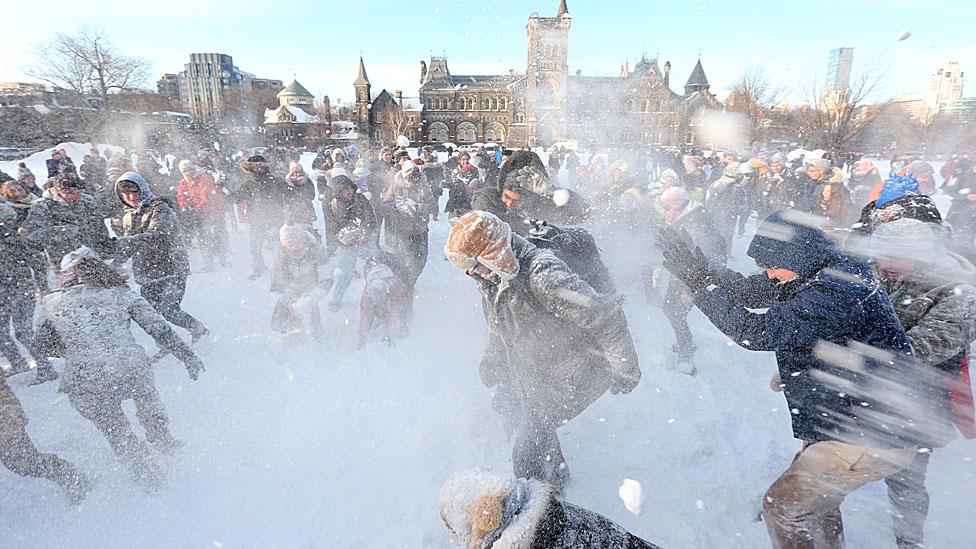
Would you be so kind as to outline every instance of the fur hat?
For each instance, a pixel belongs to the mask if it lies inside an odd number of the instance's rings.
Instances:
[[[502,503],[511,489],[513,481],[493,472],[476,469],[454,473],[441,488],[437,505],[438,513],[452,539],[463,547],[480,547],[485,534],[499,526],[502,518]]]
[[[510,226],[492,213],[476,210],[467,213],[460,218],[451,229],[444,250],[445,255],[452,264],[459,268],[471,270],[477,262],[487,267],[504,281],[512,278],[519,273],[519,263],[512,249],[512,231]]]

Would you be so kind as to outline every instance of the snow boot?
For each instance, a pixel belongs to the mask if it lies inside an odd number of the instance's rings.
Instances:
[[[210,332],[208,328],[201,324],[198,324],[191,333],[191,344],[195,344],[205,337],[209,335]]]
[[[33,380],[28,384],[31,386],[39,385],[49,381],[57,380],[59,376],[55,369],[49,365],[36,368],[36,373]]]

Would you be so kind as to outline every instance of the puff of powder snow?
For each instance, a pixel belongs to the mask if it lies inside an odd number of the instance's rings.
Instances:
[[[618,495],[623,502],[626,509],[637,517],[641,515],[643,502],[642,487],[638,481],[630,479],[624,479],[618,490]]]

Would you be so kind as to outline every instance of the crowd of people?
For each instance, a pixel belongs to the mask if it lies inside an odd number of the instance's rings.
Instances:
[[[762,498],[763,514],[774,548],[841,547],[844,539],[839,507],[845,496],[868,482],[886,481],[899,548],[921,547],[929,500],[924,481],[930,456],[959,432],[976,437],[967,356],[976,334],[976,165],[967,153],[953,157],[938,173],[924,160],[893,158],[883,171],[868,158],[768,151],[751,154],[662,151],[583,155],[571,150],[551,150],[546,159],[529,149],[461,152],[402,147],[321,147],[306,172],[298,150],[266,148],[226,155],[210,149],[177,157],[93,149],[77,167],[64,149],[52,153],[43,183],[22,163],[15,177],[0,173],[0,263],[2,267],[0,350],[9,363],[4,376],[31,375],[30,385],[57,380],[75,411],[96,426],[139,484],[152,491],[162,483],[154,452],[172,454],[184,444],[171,435],[151,365],[171,353],[196,381],[205,367],[193,348],[210,330],[182,306],[191,272],[225,268],[235,261],[230,235],[246,224],[251,281],[264,279],[278,296],[268,329],[314,341],[325,340],[320,305],[339,312],[355,278],[361,278],[359,346],[409,344],[417,285],[430,257],[441,255],[472,279],[482,296],[488,343],[478,371],[512,443],[512,477],[481,471],[460,472],[445,483],[438,509],[450,536],[466,547],[654,547],[604,518],[558,499],[571,476],[556,432],[603,395],[631,393],[641,381],[641,366],[614,277],[600,256],[600,237],[626,239],[643,263],[640,276],[648,303],[659,307],[675,333],[669,368],[696,376],[695,339],[687,319],[695,306],[722,332],[747,350],[775,352],[779,372],[770,387],[784,393],[801,451]],[[26,433],[27,416],[4,377],[0,377],[0,461],[17,474],[51,479],[74,502],[82,501],[93,484],[84,472],[54,454],[40,453]],[[736,239],[744,238],[754,219],[757,227],[746,254],[758,267],[750,275],[727,269]],[[131,320],[156,340],[161,350],[151,357],[132,335]],[[451,226],[446,242],[431,242],[429,226],[443,215]],[[146,439],[136,435],[120,404],[132,399]],[[939,192],[952,200],[944,217],[932,198]]]

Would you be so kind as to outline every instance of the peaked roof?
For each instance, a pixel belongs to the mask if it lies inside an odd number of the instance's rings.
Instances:
[[[362,56],[360,56],[358,71],[357,77],[353,85],[358,85],[369,84],[368,76],[367,76]]]
[[[311,93],[296,80],[292,80],[294,81],[277,94],[278,97],[289,95],[305,97],[315,97]]]
[[[699,58],[694,68],[685,85],[686,93],[690,93],[709,88],[709,84],[700,60]]]
[[[568,14],[568,8],[566,2],[566,0],[561,0],[557,13],[557,17],[559,17],[565,14]]]

